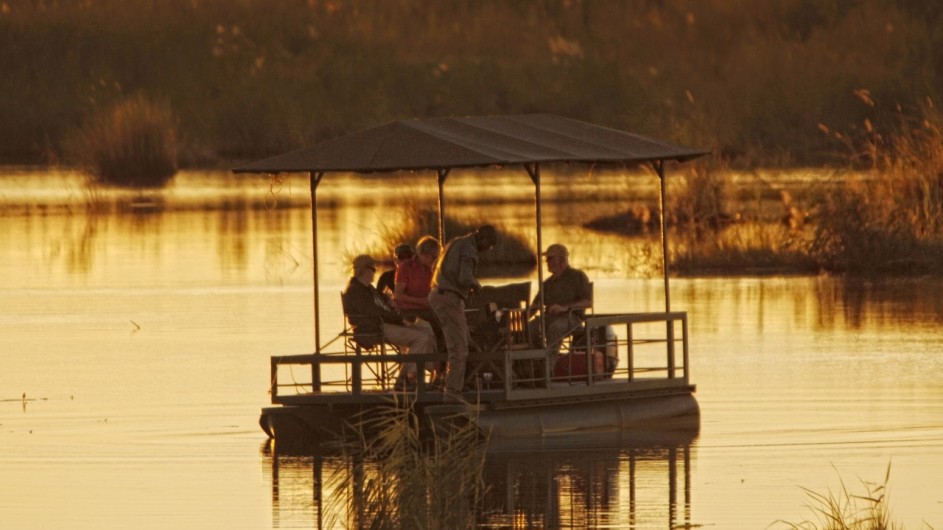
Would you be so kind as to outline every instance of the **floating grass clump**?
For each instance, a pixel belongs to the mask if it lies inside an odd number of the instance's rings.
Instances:
[[[678,244],[673,246],[671,258],[671,269],[682,274],[728,274],[732,271],[743,274],[817,273],[820,265],[806,253],[807,241],[804,232],[798,232],[780,224],[751,222],[732,226],[706,238],[691,231],[681,231]]]
[[[159,187],[165,185],[177,172],[177,148],[174,115],[168,102],[155,102],[144,95],[136,95],[119,101],[102,112],[91,117],[87,123],[68,140],[66,147],[69,158],[75,161],[90,177],[93,182],[117,186],[138,188]]]
[[[484,276],[523,274],[530,272],[537,265],[537,255],[530,245],[519,235],[512,233],[501,226],[497,226],[498,238],[495,247],[480,256],[479,271]],[[404,208],[403,222],[395,225],[383,225],[381,236],[385,248],[375,253],[380,256],[392,255],[392,249],[397,245],[403,243],[414,245],[423,235],[432,235],[438,238],[438,216],[437,209],[418,205],[414,202],[408,202]],[[473,231],[478,227],[489,222],[485,220],[469,223],[446,216],[445,223],[446,238],[450,239]],[[448,242],[444,240],[443,246]]]
[[[329,479],[331,489],[350,493],[331,497],[335,503],[344,502],[347,506],[335,506],[331,512],[347,514],[342,526],[353,528],[391,529],[412,528],[473,528],[485,494],[483,475],[486,441],[473,423],[456,418],[448,427],[426,432],[408,402],[399,402],[377,415],[362,419],[352,427],[359,435],[358,441],[344,446],[359,478],[351,480],[347,469],[338,469]]]

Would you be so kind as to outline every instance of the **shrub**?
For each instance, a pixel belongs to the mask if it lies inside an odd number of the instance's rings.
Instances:
[[[66,148],[70,159],[75,161],[96,183],[139,188],[163,186],[173,177],[177,169],[175,119],[169,103],[154,101],[143,95],[136,95],[119,101],[93,117],[68,140]]]
[[[895,123],[888,132],[882,132],[868,120],[857,137],[834,134],[848,146],[850,163],[855,167],[867,166],[862,176],[856,175],[850,170],[840,175],[843,180],[834,192],[824,196],[817,209],[815,237],[812,246],[812,253],[832,270],[852,272],[939,272],[943,255],[943,117],[929,100],[922,110],[922,117],[915,118],[898,111]],[[866,92],[861,96],[870,102]]]
[[[688,228],[701,229],[717,229],[729,225],[736,217],[729,212],[729,191],[728,172],[724,162],[709,158],[708,162],[692,166],[688,175],[683,179],[680,189],[673,193],[669,206],[669,225],[683,225]]]

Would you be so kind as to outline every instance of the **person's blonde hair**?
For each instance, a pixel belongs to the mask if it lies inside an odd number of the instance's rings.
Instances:
[[[428,235],[421,237],[416,246],[418,254],[437,254],[441,251],[441,246],[439,242],[435,237]]]

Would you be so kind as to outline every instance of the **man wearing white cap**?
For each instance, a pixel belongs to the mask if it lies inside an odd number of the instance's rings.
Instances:
[[[377,269],[376,261],[370,255],[359,255],[352,261],[352,270],[353,274],[343,295],[344,310],[353,329],[356,339],[368,348],[378,342],[380,337],[385,341],[403,349],[405,353],[434,353],[436,340],[431,327],[426,321],[418,320],[412,324],[405,323],[401,315],[388,305],[387,301],[373,285],[373,279]],[[414,363],[406,363],[403,367],[398,385],[416,385],[419,376]]]
[[[570,267],[568,259],[569,255],[568,249],[562,244],[556,243],[549,246],[544,254],[548,270],[552,275],[544,281],[542,289],[544,293],[546,336],[547,345],[553,352],[549,365],[554,366],[558,354],[561,340],[580,325],[586,309],[592,306],[592,289],[587,275],[581,270]],[[531,337],[538,337],[539,321],[535,319],[530,324]],[[533,311],[539,308],[540,300],[539,292],[530,306]]]

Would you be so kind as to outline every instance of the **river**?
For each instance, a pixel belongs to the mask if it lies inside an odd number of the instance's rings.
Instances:
[[[6,167],[0,179],[0,529],[221,528],[315,528],[326,521],[319,473],[344,463],[312,457],[274,454],[257,424],[259,410],[268,403],[268,356],[310,352],[313,341],[309,194],[303,177],[277,181],[219,171],[183,172],[161,192],[100,191],[87,187],[72,171]],[[489,527],[705,528],[762,529],[779,520],[797,522],[814,517],[806,491],[864,493],[862,481],[882,483],[889,465],[890,518],[911,529],[943,525],[943,281],[931,278],[867,281],[814,277],[672,278],[671,309],[688,311],[692,376],[701,410],[701,429],[693,440],[497,452],[489,457],[485,476],[498,510],[482,523]],[[594,278],[597,310],[663,311],[662,280],[636,263],[632,242],[583,230],[568,197],[579,197],[594,213],[615,211],[626,186],[593,174],[585,185],[550,181],[544,241],[568,243],[573,263]],[[330,337],[341,325],[336,308],[349,256],[381,245],[384,227],[399,220],[402,201],[431,198],[435,187],[414,175],[392,185],[341,175],[319,192],[323,334]],[[458,177],[446,184],[458,199],[449,212],[470,217],[484,212],[490,222],[511,227],[532,216],[530,181],[510,174],[486,189]],[[646,181],[642,195],[655,189]]]

